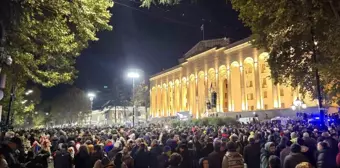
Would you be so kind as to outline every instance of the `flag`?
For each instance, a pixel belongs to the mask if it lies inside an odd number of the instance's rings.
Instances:
[[[204,31],[204,24],[202,24],[201,29],[201,31]]]

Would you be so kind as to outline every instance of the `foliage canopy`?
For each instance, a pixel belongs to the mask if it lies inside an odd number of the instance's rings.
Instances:
[[[13,68],[22,73],[29,79],[44,86],[50,87],[60,83],[69,83],[76,77],[76,71],[74,67],[75,62],[75,58],[79,55],[80,51],[88,46],[88,41],[93,41],[98,40],[96,33],[101,30],[111,30],[112,28],[108,23],[110,19],[111,15],[108,9],[113,6],[112,0],[50,0],[46,1],[42,0],[5,0],[1,2],[0,9],[4,13],[10,13],[16,10],[16,22],[9,21],[10,17],[0,19],[9,24],[6,27],[6,35],[5,52],[13,58],[14,64]]]

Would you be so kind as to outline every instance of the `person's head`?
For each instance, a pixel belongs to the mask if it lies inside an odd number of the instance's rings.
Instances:
[[[123,150],[123,154],[127,154],[129,151],[128,147],[124,146],[122,152]]]
[[[188,149],[186,144],[181,144],[179,147],[179,151],[182,152]]]
[[[151,146],[153,147],[158,145],[158,142],[155,138],[153,141],[152,139]]]
[[[81,145],[78,152],[79,155],[88,155],[88,153],[89,155],[88,150],[86,145]]]
[[[308,132],[304,132],[303,134],[303,138],[309,138],[309,133]]]
[[[265,145],[265,150],[266,150],[271,153],[274,153],[275,151],[275,144],[272,142],[267,142]]]
[[[8,145],[11,149],[15,150],[19,147],[17,146],[21,146],[22,143],[20,138],[16,137],[14,137],[10,139]]]
[[[182,160],[182,159],[181,155],[177,153],[174,153],[170,156],[169,163],[171,166],[179,166],[181,164]]]
[[[231,142],[228,142],[226,146],[227,146],[227,150],[230,152],[236,152],[237,146],[235,142],[229,141]]]
[[[208,158],[201,158],[199,161],[199,167],[202,168],[209,168],[209,162]]]
[[[268,160],[269,168],[280,168],[281,165],[280,158],[276,157],[278,156],[272,155],[271,155]]]
[[[294,153],[300,153],[301,151],[301,146],[297,144],[293,144],[292,146],[291,144],[291,152]]]
[[[302,162],[297,165],[296,166],[295,168],[312,168],[313,166],[308,162]]]
[[[222,145],[222,141],[218,140],[215,140],[213,144],[214,148],[215,151],[218,152],[220,151]]]
[[[62,151],[63,150],[66,150],[68,148],[67,144],[63,143],[61,146]]]
[[[320,151],[328,148],[329,147],[327,143],[325,142],[319,142],[317,145],[317,149]]]
[[[91,153],[89,154],[94,153],[94,147],[91,143],[90,145],[87,145],[88,149],[88,152]]]

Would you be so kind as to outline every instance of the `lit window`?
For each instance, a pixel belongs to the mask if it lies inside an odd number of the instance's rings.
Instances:
[[[263,94],[263,98],[267,98],[267,91],[264,91]]]
[[[280,91],[280,96],[284,96],[284,89],[281,88]]]
[[[264,78],[262,80],[262,88],[267,88],[267,80],[268,79]]]
[[[253,87],[253,82],[252,81],[248,81],[247,84],[248,89],[249,87]]]
[[[249,110],[253,111],[254,110],[254,106],[249,106],[248,109]]]

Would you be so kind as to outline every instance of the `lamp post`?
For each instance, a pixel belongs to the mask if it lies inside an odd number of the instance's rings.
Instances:
[[[293,111],[297,110],[298,113],[299,111],[300,113],[301,109],[306,109],[307,107],[307,105],[303,103],[303,101],[298,98],[293,102],[293,105],[291,106],[292,110],[295,110]]]
[[[134,98],[135,100],[134,89],[135,85],[134,80],[140,77],[140,76],[136,71],[132,71],[130,72],[129,72],[127,76],[132,79],[132,92],[133,108],[133,114],[132,118],[133,122],[132,120],[133,128],[135,125],[135,102]]]
[[[87,94],[87,95],[90,100],[91,104],[90,109],[91,107],[90,120],[90,126],[92,123],[92,117],[93,105],[93,101],[96,96],[94,93],[90,92]]]

